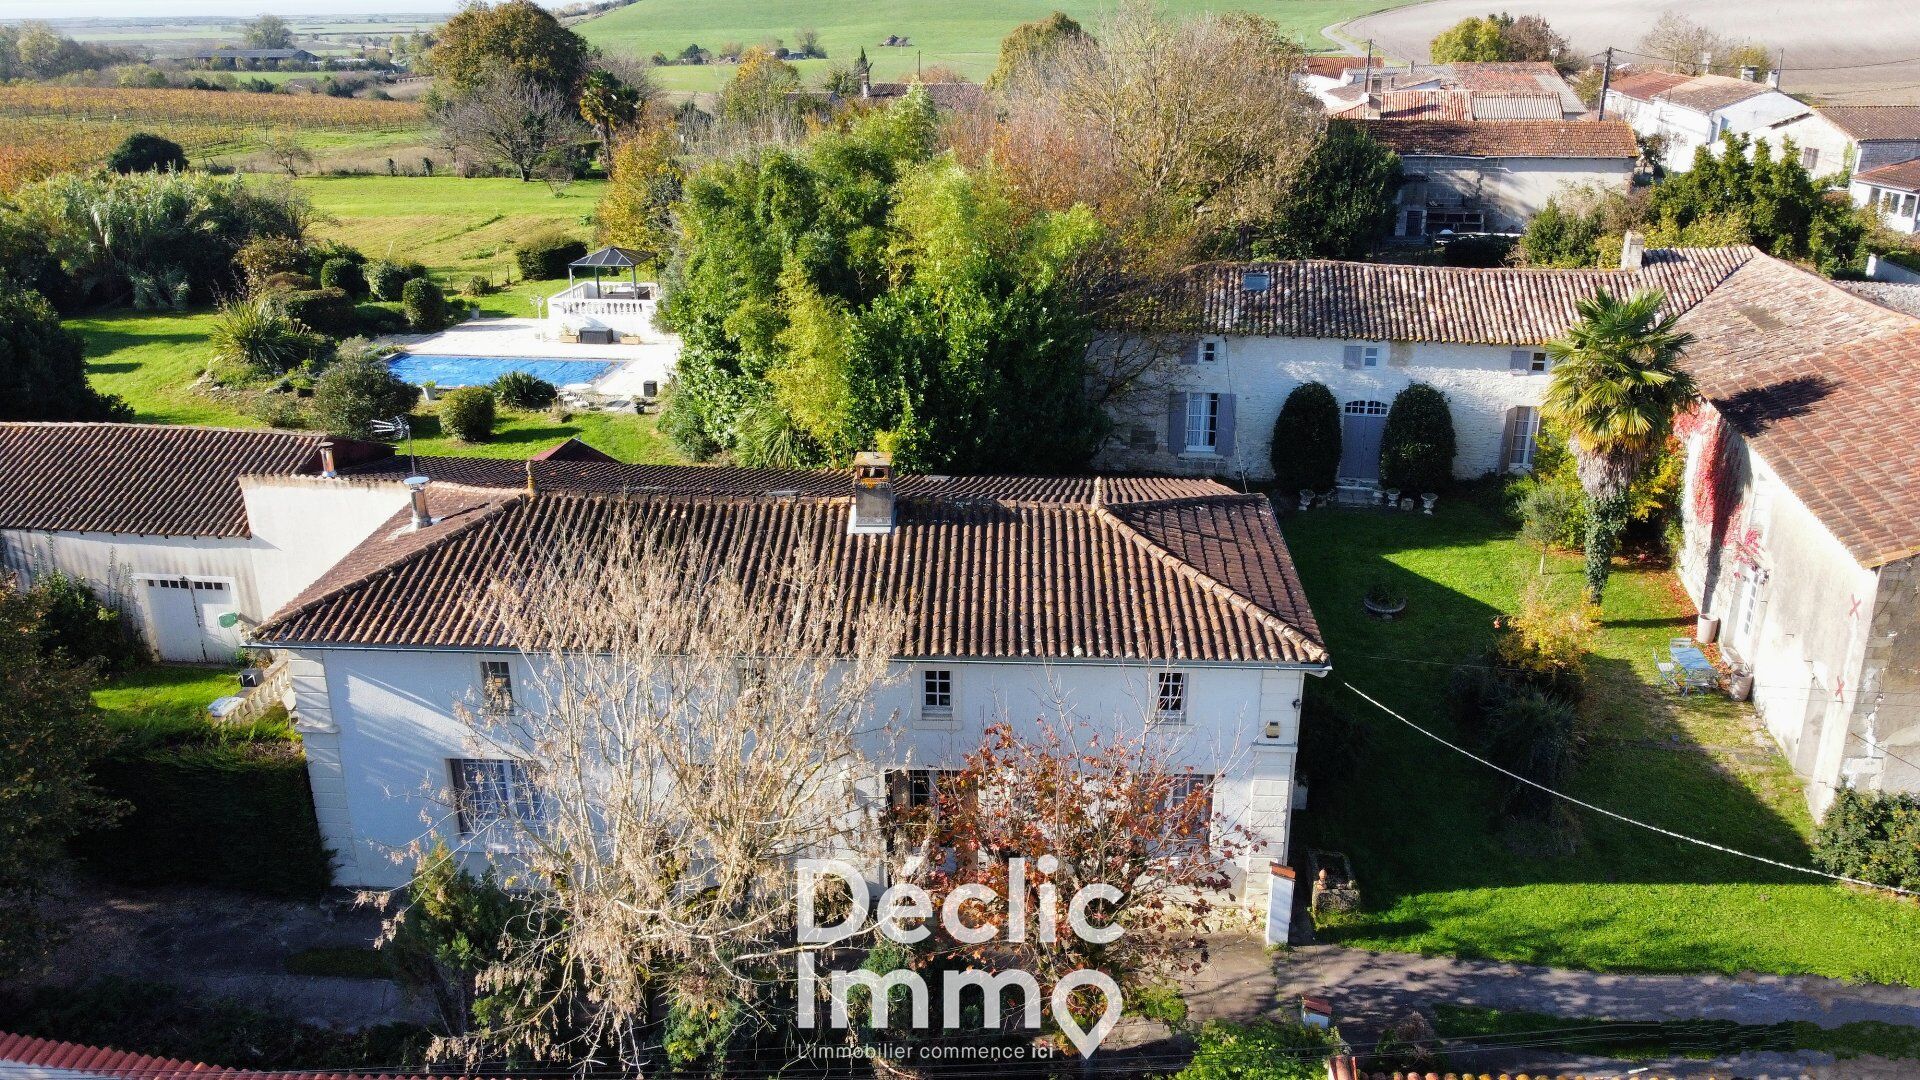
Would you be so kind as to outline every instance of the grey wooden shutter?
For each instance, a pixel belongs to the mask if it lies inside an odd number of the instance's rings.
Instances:
[[[1196,340],[1185,347],[1179,358],[1179,362],[1184,365],[1194,365],[1199,362],[1201,342]]]
[[[1222,393],[1218,396],[1217,403],[1216,432],[1216,453],[1224,457],[1231,456],[1234,451],[1235,429],[1235,395]]]
[[[1350,369],[1357,369],[1362,367],[1364,362],[1364,351],[1362,346],[1356,345],[1346,345],[1343,350],[1343,367]]]
[[[1510,354],[1509,370],[1521,374],[1527,374],[1531,372],[1532,362],[1532,350],[1512,350]]]
[[[1521,409],[1511,408],[1505,413],[1505,428],[1501,444],[1502,452],[1501,471],[1506,471],[1515,463],[1518,457]]]
[[[1181,453],[1185,447],[1186,393],[1176,391],[1169,394],[1167,449],[1172,453]]]

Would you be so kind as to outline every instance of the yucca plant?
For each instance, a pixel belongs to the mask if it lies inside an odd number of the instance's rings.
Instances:
[[[1629,489],[1645,464],[1667,440],[1675,416],[1695,395],[1694,381],[1679,365],[1683,352],[1693,341],[1692,335],[1676,329],[1676,316],[1662,315],[1663,293],[1650,290],[1622,300],[1603,290],[1578,304],[1579,318],[1562,337],[1545,345],[1553,367],[1542,413],[1565,426],[1588,507],[1585,553],[1588,596],[1598,603],[1610,573],[1611,560],[1630,511]]]
[[[253,296],[229,302],[219,310],[209,330],[208,337],[214,361],[276,373],[291,370],[313,355],[320,344],[320,339],[287,313],[277,299],[269,296]]]

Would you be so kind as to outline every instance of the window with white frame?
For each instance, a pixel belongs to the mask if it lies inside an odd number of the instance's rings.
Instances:
[[[1182,672],[1158,672],[1157,677],[1156,718],[1162,722],[1185,723],[1187,704],[1187,687],[1186,674]]]
[[[1381,348],[1375,344],[1361,347],[1361,367],[1369,368],[1378,367],[1381,356]]]
[[[1543,373],[1549,370],[1549,361],[1548,354],[1542,350],[1536,350],[1531,353],[1529,360],[1529,371],[1537,373]]]
[[[503,759],[454,759],[450,765],[459,830],[462,835],[480,834],[506,824],[539,825],[545,820],[544,802],[530,781],[522,763]]]
[[[1188,773],[1169,777],[1162,809],[1172,820],[1172,830],[1180,839],[1205,844],[1210,834],[1215,777],[1211,774]]]
[[[504,714],[512,711],[514,707],[514,697],[510,662],[505,660],[482,660],[480,665],[482,700],[486,711],[493,714]]]
[[[1205,338],[1200,341],[1198,357],[1200,362],[1204,364],[1215,363],[1224,356],[1224,342],[1217,338]]]
[[[950,669],[927,669],[922,672],[922,688],[921,715],[925,718],[942,720],[951,718],[953,709],[953,675]]]
[[[1188,393],[1186,400],[1185,451],[1192,453],[1209,453],[1217,451],[1220,402],[1220,394],[1211,392]]]
[[[1520,471],[1531,470],[1533,463],[1540,424],[1540,409],[1530,406],[1519,406],[1511,410],[1507,464],[1510,469]]]
[[[1355,415],[1376,416],[1386,416],[1390,410],[1389,403],[1375,400],[1355,400],[1344,403],[1343,408],[1344,413]]]

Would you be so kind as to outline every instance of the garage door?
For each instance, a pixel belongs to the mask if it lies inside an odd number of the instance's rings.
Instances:
[[[149,641],[162,660],[185,662],[226,662],[232,660],[239,646],[238,627],[220,627],[220,617],[236,610],[233,582],[227,579],[180,577],[143,577]]]

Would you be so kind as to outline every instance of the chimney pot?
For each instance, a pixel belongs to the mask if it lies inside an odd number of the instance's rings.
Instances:
[[[1768,71],[1765,80],[1766,84],[1773,89],[1777,90],[1780,88],[1781,74],[1778,69],[1772,69]]]
[[[412,528],[416,530],[427,528],[434,523],[429,511],[425,490],[429,482],[429,478],[424,476],[412,476],[404,479],[403,484],[407,487],[412,515]]]
[[[1747,66],[1742,66],[1739,73],[1739,77],[1743,81],[1753,82],[1758,81],[1758,69],[1753,66],[1749,65]]]
[[[1624,234],[1620,260],[1620,270],[1639,270],[1644,266],[1645,252],[1645,242],[1643,234],[1634,230],[1629,230]]]
[[[318,446],[320,458],[321,476],[325,478],[337,478],[337,469],[334,443],[330,440],[323,440]]]
[[[848,532],[856,534],[866,533],[885,534],[894,530],[896,517],[896,502],[890,453],[868,451],[856,455],[854,462],[854,496]]]

